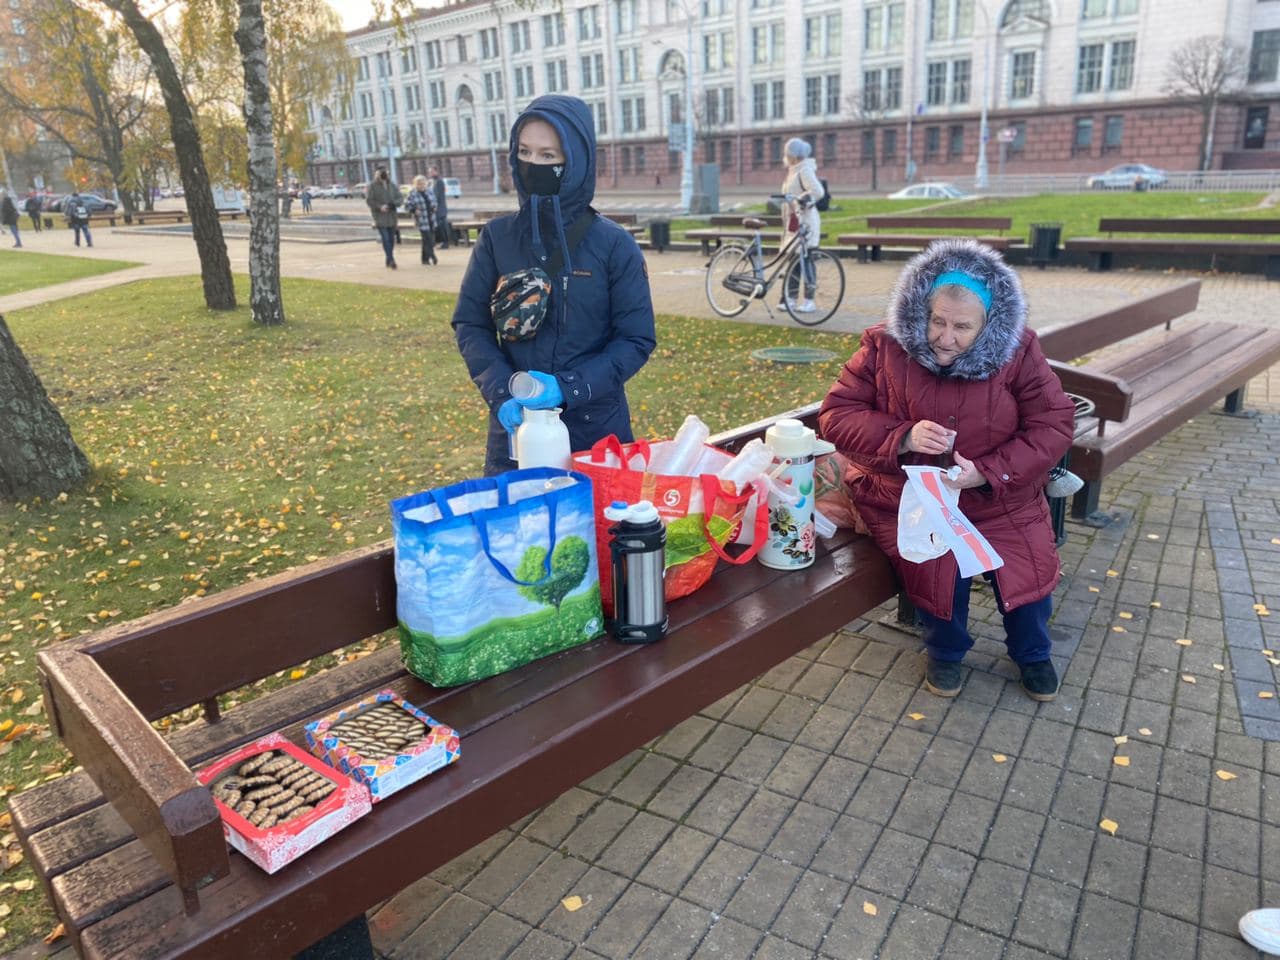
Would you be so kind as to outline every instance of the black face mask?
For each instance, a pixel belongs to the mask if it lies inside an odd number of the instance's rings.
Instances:
[[[544,196],[558,195],[561,187],[561,179],[566,169],[564,162],[552,164],[535,164],[528,161],[517,160],[517,169],[528,193]]]

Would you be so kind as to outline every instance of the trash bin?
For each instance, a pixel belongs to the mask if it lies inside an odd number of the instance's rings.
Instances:
[[[656,251],[661,252],[670,245],[670,222],[666,220],[653,220],[649,222],[650,247]]]
[[[1058,247],[1061,236],[1062,224],[1059,222],[1031,223],[1030,261],[1036,264],[1042,269],[1051,261],[1057,259],[1059,251]]]

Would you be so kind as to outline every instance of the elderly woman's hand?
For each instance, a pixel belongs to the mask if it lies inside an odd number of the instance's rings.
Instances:
[[[953,481],[944,475],[943,482],[954,489],[964,489],[982,486],[988,481],[977,469],[973,462],[957,452],[953,454],[956,465],[961,468],[961,475]]]
[[[956,433],[930,420],[921,420],[916,423],[904,437],[898,452],[914,452],[929,455],[940,455],[950,450]]]

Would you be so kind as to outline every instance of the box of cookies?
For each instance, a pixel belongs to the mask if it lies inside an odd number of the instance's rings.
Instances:
[[[320,720],[305,725],[306,743],[314,754],[368,788],[375,804],[398,790],[457,760],[460,755],[460,741],[456,731],[438,722],[388,689],[346,706]]]
[[[279,734],[272,734],[242,748],[197,773],[198,781],[210,787],[221,816],[228,843],[270,874],[372,810],[368,789],[341,773],[328,767]]]

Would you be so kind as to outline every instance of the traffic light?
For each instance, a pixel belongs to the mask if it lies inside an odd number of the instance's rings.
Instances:
[[[337,173],[339,177],[345,177],[345,168],[338,168]]]

